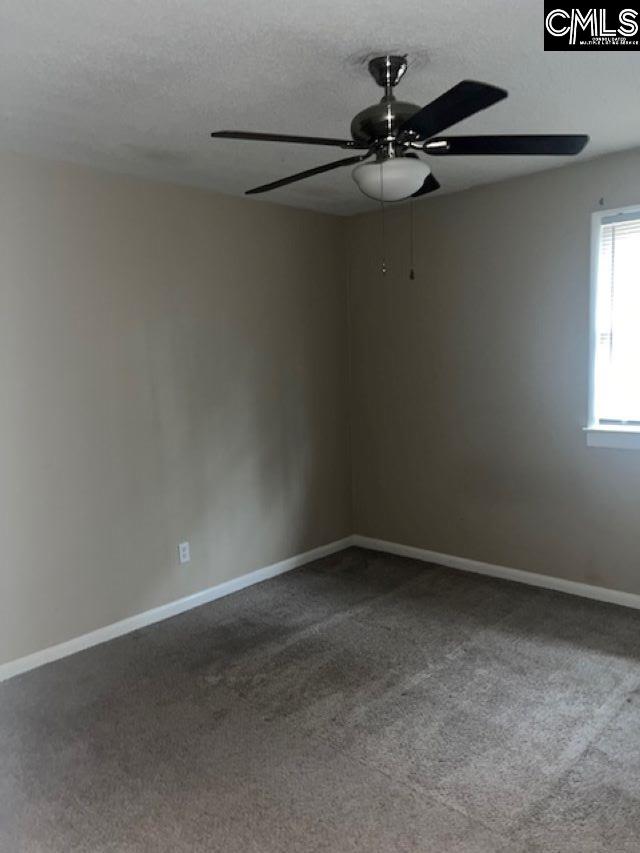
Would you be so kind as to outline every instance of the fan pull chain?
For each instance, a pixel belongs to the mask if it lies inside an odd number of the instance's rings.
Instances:
[[[411,197],[409,202],[410,208],[410,265],[409,280],[415,280],[414,257],[414,202]]]
[[[384,194],[384,190],[382,160],[380,166],[380,204],[381,208],[382,252],[382,260],[381,269],[382,275],[386,275],[387,270],[386,257],[386,246],[385,223]]]

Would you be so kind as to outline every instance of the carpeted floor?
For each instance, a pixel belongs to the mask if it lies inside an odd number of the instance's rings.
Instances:
[[[82,851],[177,853],[288,853],[292,851],[470,853],[637,853],[640,849],[640,612],[426,565],[405,559],[353,549],[0,685],[0,850],[4,853],[78,853]]]

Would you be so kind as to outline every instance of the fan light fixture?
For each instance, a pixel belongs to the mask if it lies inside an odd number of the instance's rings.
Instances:
[[[385,202],[393,202],[408,198],[420,189],[431,171],[429,167],[424,161],[411,157],[395,157],[378,162],[361,163],[352,170],[352,177],[362,193],[373,199]]]
[[[423,155],[430,157],[534,155],[555,156],[576,155],[582,151],[590,138],[582,134],[560,134],[460,136],[439,136],[443,131],[505,99],[508,95],[504,89],[474,80],[464,80],[424,106],[397,99],[393,92],[409,67],[406,55],[391,54],[372,58],[367,66],[374,80],[385,91],[382,99],[360,111],[351,121],[351,138],[315,137],[279,133],[227,130],[212,132],[212,138],[326,146],[360,152],[247,190],[247,194],[263,193],[340,168],[357,165],[353,172],[355,182],[364,194],[380,201],[397,201],[411,196],[420,197],[438,190],[440,184],[422,159]],[[315,125],[320,121],[316,114]]]

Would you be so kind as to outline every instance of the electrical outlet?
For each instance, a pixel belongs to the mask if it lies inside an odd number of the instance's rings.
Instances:
[[[179,560],[181,564],[190,563],[190,543],[187,541],[179,543],[178,550]]]

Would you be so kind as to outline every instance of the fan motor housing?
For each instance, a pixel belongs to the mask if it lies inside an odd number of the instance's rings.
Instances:
[[[396,135],[399,128],[402,124],[420,110],[420,107],[412,103],[396,100],[393,96],[389,97],[385,96],[381,101],[366,108],[357,114],[351,122],[351,135],[355,142],[368,145],[386,140]]]

